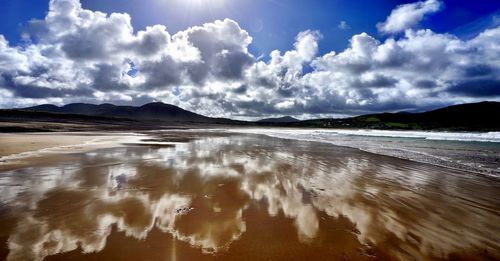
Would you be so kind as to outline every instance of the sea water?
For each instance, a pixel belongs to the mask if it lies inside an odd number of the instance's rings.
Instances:
[[[453,168],[465,170],[472,172],[496,176],[500,176],[500,132],[445,132],[423,131],[359,130],[340,129],[336,130],[322,129],[262,128],[240,128],[229,131],[258,134],[262,134],[273,137],[291,139],[324,142],[340,146],[345,146],[373,153]]]

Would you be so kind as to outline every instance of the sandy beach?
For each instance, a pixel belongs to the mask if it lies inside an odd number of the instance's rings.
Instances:
[[[0,157],[27,152],[36,151],[64,146],[76,146],[91,142],[100,136],[95,135],[71,134],[66,134],[64,133],[55,135],[48,133],[43,134],[0,134],[0,144],[3,144],[0,148]]]
[[[0,259],[15,260],[281,260],[484,260],[500,258],[499,238],[495,231],[500,231],[500,180],[490,176],[472,176],[469,172],[435,166],[318,142],[281,139],[262,135],[221,132],[166,131],[146,134],[137,139],[118,142],[120,146],[104,146],[88,150],[63,152],[72,157],[58,157],[43,164],[43,154],[33,161],[28,158],[14,169],[0,171],[0,240],[2,244]],[[23,135],[10,135],[9,142],[11,149],[4,148],[3,153],[17,153],[33,150],[57,146],[70,146],[94,139],[100,135]],[[30,143],[32,136],[44,141]]]
[[[10,133],[0,133],[0,140],[0,171],[20,166],[34,160],[34,158],[41,159],[42,163],[50,158],[57,158],[57,155],[62,156],[69,153],[74,153],[103,148],[110,148],[120,146],[129,142],[136,142],[140,140],[140,134],[124,133],[114,132],[109,133],[87,132],[63,132],[59,133],[32,133],[28,134]]]

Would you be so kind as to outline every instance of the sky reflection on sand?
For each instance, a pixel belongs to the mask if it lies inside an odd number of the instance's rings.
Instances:
[[[0,237],[7,239],[8,260],[39,260],[52,255],[70,253],[78,256],[80,252],[98,254],[114,242],[106,242],[112,233],[123,233],[128,237],[137,239],[136,244],[146,244],[153,230],[157,230],[191,246],[191,251],[200,253],[203,258],[233,259],[241,248],[249,250],[248,258],[267,257],[264,248],[282,244],[285,250],[273,249],[275,257],[284,257],[280,251],[292,251],[291,258],[299,258],[310,249],[317,248],[314,254],[320,257],[341,255],[351,258],[413,258],[488,257],[500,258],[498,236],[493,231],[500,231],[500,184],[497,180],[432,166],[370,154],[325,144],[286,140],[252,135],[221,135],[207,136],[192,134],[193,139],[173,146],[129,146],[75,154],[58,163],[45,166],[29,166],[0,174],[0,183],[2,204],[0,214]],[[287,242],[269,241],[257,245],[249,243],[254,238],[262,238],[267,233],[287,233],[292,230],[296,236]],[[270,222],[292,220],[294,226],[282,228],[277,226],[270,231],[251,226],[257,220],[263,229]],[[180,215],[176,210],[188,206],[194,209]],[[165,243],[164,248],[175,251],[171,245]],[[165,134],[167,140],[173,136]]]

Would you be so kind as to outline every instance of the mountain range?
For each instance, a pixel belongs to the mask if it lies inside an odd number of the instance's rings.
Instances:
[[[212,118],[197,114],[183,109],[176,106],[159,102],[152,103],[149,103],[142,106],[119,106],[111,104],[102,104],[98,105],[81,103],[75,103],[62,106],[61,107],[49,104],[19,109],[24,111],[41,112],[64,114],[70,114],[94,116],[140,120],[167,121],[206,122],[210,122]]]
[[[268,118],[253,122],[232,120],[224,118],[212,118],[188,111],[173,105],[157,102],[137,106],[119,106],[111,104],[102,104],[98,105],[81,103],[76,103],[60,106],[48,104],[24,108],[4,110],[0,110],[0,122],[28,122],[33,121],[56,122],[64,122],[91,123],[97,126],[104,124],[114,124],[123,129],[132,126],[137,126],[152,129],[174,124],[181,124],[185,126],[190,126],[212,124],[221,124],[233,126],[271,126],[294,127],[345,128],[394,129],[423,130],[454,130],[483,131],[500,130],[500,102],[485,102],[456,105],[430,111],[418,113],[410,113],[406,112],[370,114],[348,118],[336,119],[332,118],[307,120],[301,121],[289,116],[277,118]]]

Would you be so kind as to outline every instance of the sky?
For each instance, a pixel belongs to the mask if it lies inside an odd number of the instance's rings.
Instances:
[[[0,108],[23,107],[48,103],[60,105],[76,102],[139,105],[154,101],[161,101],[209,116],[244,119],[288,115],[300,118],[336,117],[386,111],[422,111],[454,104],[487,100],[500,101],[500,1],[490,0],[425,0],[421,1],[369,0],[154,0],[0,0]]]

